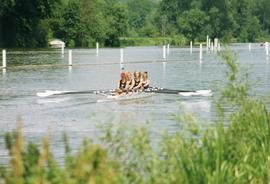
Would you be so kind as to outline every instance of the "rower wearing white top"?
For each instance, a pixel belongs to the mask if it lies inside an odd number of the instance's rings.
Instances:
[[[134,83],[133,90],[135,91],[141,89],[142,85],[141,72],[136,71],[135,73],[134,71]]]
[[[142,90],[148,89],[150,86],[150,80],[148,78],[148,73],[146,70],[143,74],[142,85]]]

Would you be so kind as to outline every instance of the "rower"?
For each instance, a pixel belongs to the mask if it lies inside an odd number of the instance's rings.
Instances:
[[[127,83],[126,88],[127,91],[131,91],[133,88],[135,83],[133,77],[132,78],[132,73],[128,71],[129,72],[126,72]]]
[[[146,70],[143,74],[142,85],[142,90],[148,89],[150,85],[150,80],[148,78],[148,73]]]
[[[134,74],[134,83],[133,90],[136,91],[140,89],[141,89],[142,85],[141,72],[135,71]]]
[[[118,82],[117,89],[115,90],[118,95],[119,95],[124,92],[126,92],[126,88],[127,84],[126,75],[123,71],[120,76],[121,78]]]

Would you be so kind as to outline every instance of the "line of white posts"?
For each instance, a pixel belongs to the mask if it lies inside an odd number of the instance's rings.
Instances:
[[[206,49],[207,53],[209,49],[210,50],[213,52],[214,51],[219,51],[219,52],[221,51],[221,47],[220,43],[219,43],[217,38],[214,39],[214,42],[211,42],[211,40],[207,34],[206,41]],[[199,59],[202,60],[203,56],[203,44],[201,43],[199,47]],[[190,41],[190,54],[194,53],[193,52],[193,43],[194,42]]]
[[[220,52],[221,50],[221,46],[218,38],[215,38],[213,42],[211,40],[207,34],[206,41],[206,49],[207,53],[210,49],[211,52],[216,51]]]
[[[216,50],[220,52],[221,50],[221,46],[216,37],[214,40],[214,42],[211,42],[211,40],[207,34],[206,47],[207,51],[209,50],[213,51],[212,52]],[[163,59],[166,60],[168,55],[170,51],[170,46],[168,43],[167,45],[163,45]],[[124,58],[124,52],[122,47],[120,50],[120,60],[121,68],[123,68]],[[3,68],[6,68],[6,50],[3,50],[2,52],[3,64]],[[199,59],[202,60],[203,56],[203,46],[204,45],[200,44],[199,51]],[[267,57],[269,54],[269,43],[267,42],[265,42],[265,50]],[[69,50],[69,66],[72,66],[72,50]],[[96,54],[98,57],[99,53],[99,44],[97,41],[96,46]],[[193,43],[194,42],[190,41],[190,51],[191,55],[193,51]],[[249,43],[249,51],[251,51],[251,43]],[[64,50],[62,46],[62,54],[64,54]]]
[[[213,52],[214,50],[221,51],[221,46],[216,37],[214,40],[214,42],[211,42],[211,40],[207,34],[206,47],[207,53],[208,51],[209,50]],[[169,55],[170,51],[170,46],[168,43],[167,45],[163,45],[163,59],[165,60],[167,59],[167,55]],[[7,62],[6,51],[4,48],[2,51],[2,68],[7,68]],[[120,50],[120,60],[121,68],[123,68],[122,66],[124,62],[124,51],[122,47]],[[68,65],[71,66],[73,65],[72,60],[72,50],[68,50]],[[204,45],[200,44],[199,51],[199,58],[201,61],[203,57],[202,52],[203,54],[203,46]],[[269,42],[265,42],[265,51],[267,57],[269,54]],[[99,54],[99,44],[97,41],[96,46],[96,56],[100,55]],[[191,55],[193,51],[193,43],[194,42],[190,41],[190,51]],[[64,45],[62,45],[61,48],[61,54],[64,55]],[[251,51],[252,46],[250,42],[248,45],[249,52],[250,51]]]

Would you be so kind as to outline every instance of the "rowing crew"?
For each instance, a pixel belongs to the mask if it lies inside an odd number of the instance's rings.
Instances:
[[[134,75],[132,75],[132,73],[128,71],[129,72],[122,72],[120,76],[121,78],[118,82],[117,88],[116,91],[117,94],[127,93],[133,91],[142,91],[148,88],[149,88],[150,82],[150,81],[148,78],[148,72],[143,72],[143,75],[141,72],[137,71],[134,72]]]

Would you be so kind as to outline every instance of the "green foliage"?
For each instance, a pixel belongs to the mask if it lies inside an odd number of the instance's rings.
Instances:
[[[49,26],[46,21],[52,14],[59,2],[54,0],[46,0],[42,1],[38,0],[28,0],[30,1],[14,0],[12,1],[4,0],[4,4],[1,3],[2,13],[0,13],[0,46],[17,47],[37,47],[46,46],[48,42],[48,34]]]
[[[261,27],[262,25],[263,30],[267,31],[268,35],[270,32],[270,27],[269,29],[270,21],[270,12],[268,11],[270,7],[270,1],[266,0],[260,0],[256,1],[257,5],[255,9],[255,14],[257,14],[257,16],[260,22]]]
[[[3,15],[4,15],[10,12],[14,6],[15,5],[15,1],[13,0],[2,0],[0,6],[0,16]]]
[[[64,18],[63,25],[60,27],[63,29],[62,32],[64,40],[67,44],[67,46],[74,47],[77,40],[79,36],[79,32],[80,32],[83,25],[82,24],[80,18],[79,5],[79,4],[74,1],[70,1],[64,11],[63,16],[63,20]]]
[[[120,42],[119,39],[120,37],[125,35],[127,31],[128,24],[127,19],[127,12],[125,8],[125,6],[118,4],[112,4],[110,7],[110,8],[107,15],[107,19],[111,21],[108,22],[110,22],[108,26],[108,31],[105,37],[105,43],[103,43],[107,46],[120,46]]]
[[[134,32],[137,34],[134,34],[130,33],[131,36],[144,36],[144,32],[145,33],[143,30],[146,26],[150,24],[153,18],[153,16],[152,12],[154,11],[155,7],[155,3],[149,0],[130,0],[128,1],[127,2],[128,16],[128,20],[130,32]],[[156,28],[148,26],[148,29],[154,30]]]
[[[166,36],[174,34],[182,34],[191,40],[200,40],[205,39],[206,35],[209,35],[212,39],[216,37],[228,42],[234,38],[241,42],[253,42],[257,38],[261,37],[266,30],[269,35],[269,19],[266,15],[270,12],[265,10],[270,4],[264,0],[257,1],[249,0],[232,1],[230,0],[219,0],[215,1],[209,0],[195,0],[187,1],[183,0],[179,1],[174,0],[170,1],[162,0],[160,4],[158,12],[157,27],[159,27],[160,33],[161,35]]]
[[[187,39],[183,36],[182,36],[178,35],[180,36],[168,37],[169,38],[163,37],[146,38],[144,37],[124,37],[120,38],[120,45],[123,46],[140,46],[151,45],[158,46],[170,43],[172,45],[178,46],[182,46],[186,44],[187,43]]]
[[[67,152],[67,161],[64,168],[59,166],[55,161],[51,153],[50,152],[48,138],[44,138],[41,149],[36,144],[30,143],[25,148],[24,141],[21,130],[21,123],[19,120],[17,130],[10,134],[7,133],[6,140],[11,158],[9,167],[7,168],[2,167],[0,172],[1,176],[1,181],[11,184],[32,184],[43,183],[60,184],[64,183],[68,184],[89,183],[95,183],[99,184],[108,183],[119,183],[120,178],[117,172],[118,168],[117,164],[109,159],[105,150],[98,145],[93,145],[86,141],[75,157],[70,156]]]
[[[199,41],[205,40],[207,34],[212,39],[216,37],[221,39],[225,42],[233,41],[244,42],[253,42],[257,40],[269,37],[270,31],[270,15],[269,11],[270,5],[269,0],[241,0],[237,1],[233,0],[168,0],[55,0],[29,0],[25,1],[19,0],[2,0],[0,4],[0,47],[46,47],[50,39],[56,38],[61,39],[66,42],[69,47],[93,47],[97,41],[103,46],[120,46],[120,37],[144,37],[148,38],[171,37],[182,35],[190,40]]]
[[[181,128],[174,134],[163,133],[157,140],[153,139],[152,134],[147,127],[127,128],[127,124],[111,125],[106,127],[101,141],[105,149],[86,140],[83,143],[78,152],[74,156],[71,152],[66,134],[63,141],[65,145],[66,159],[65,164],[60,167],[55,161],[50,151],[48,138],[44,138],[41,148],[32,143],[25,145],[21,131],[21,122],[16,131],[6,134],[6,143],[10,156],[10,162],[8,166],[3,166],[0,170],[1,178],[4,183],[28,184],[35,183],[71,184],[84,183],[130,183],[137,184],[189,183],[193,184],[202,183],[212,184],[221,183],[270,183],[270,114],[262,100],[249,95],[247,76],[241,77],[238,66],[237,58],[226,51],[222,56],[227,66],[227,83],[221,91],[221,95],[218,101],[217,111],[224,112],[224,108],[232,107],[230,114],[221,114],[218,121],[214,127],[201,132],[198,126],[198,120],[188,113],[183,116],[175,115],[175,119],[187,125],[186,131],[190,131],[188,135],[184,134]]]
[[[204,37],[200,38],[201,35],[207,35],[207,30],[211,30],[205,25],[207,25],[209,21],[209,17],[202,11],[198,9],[191,9],[193,10],[183,12],[183,13],[177,20],[177,25],[180,31],[181,32],[190,40],[194,41],[196,38],[202,40],[206,39],[205,38],[205,36],[202,36]]]

